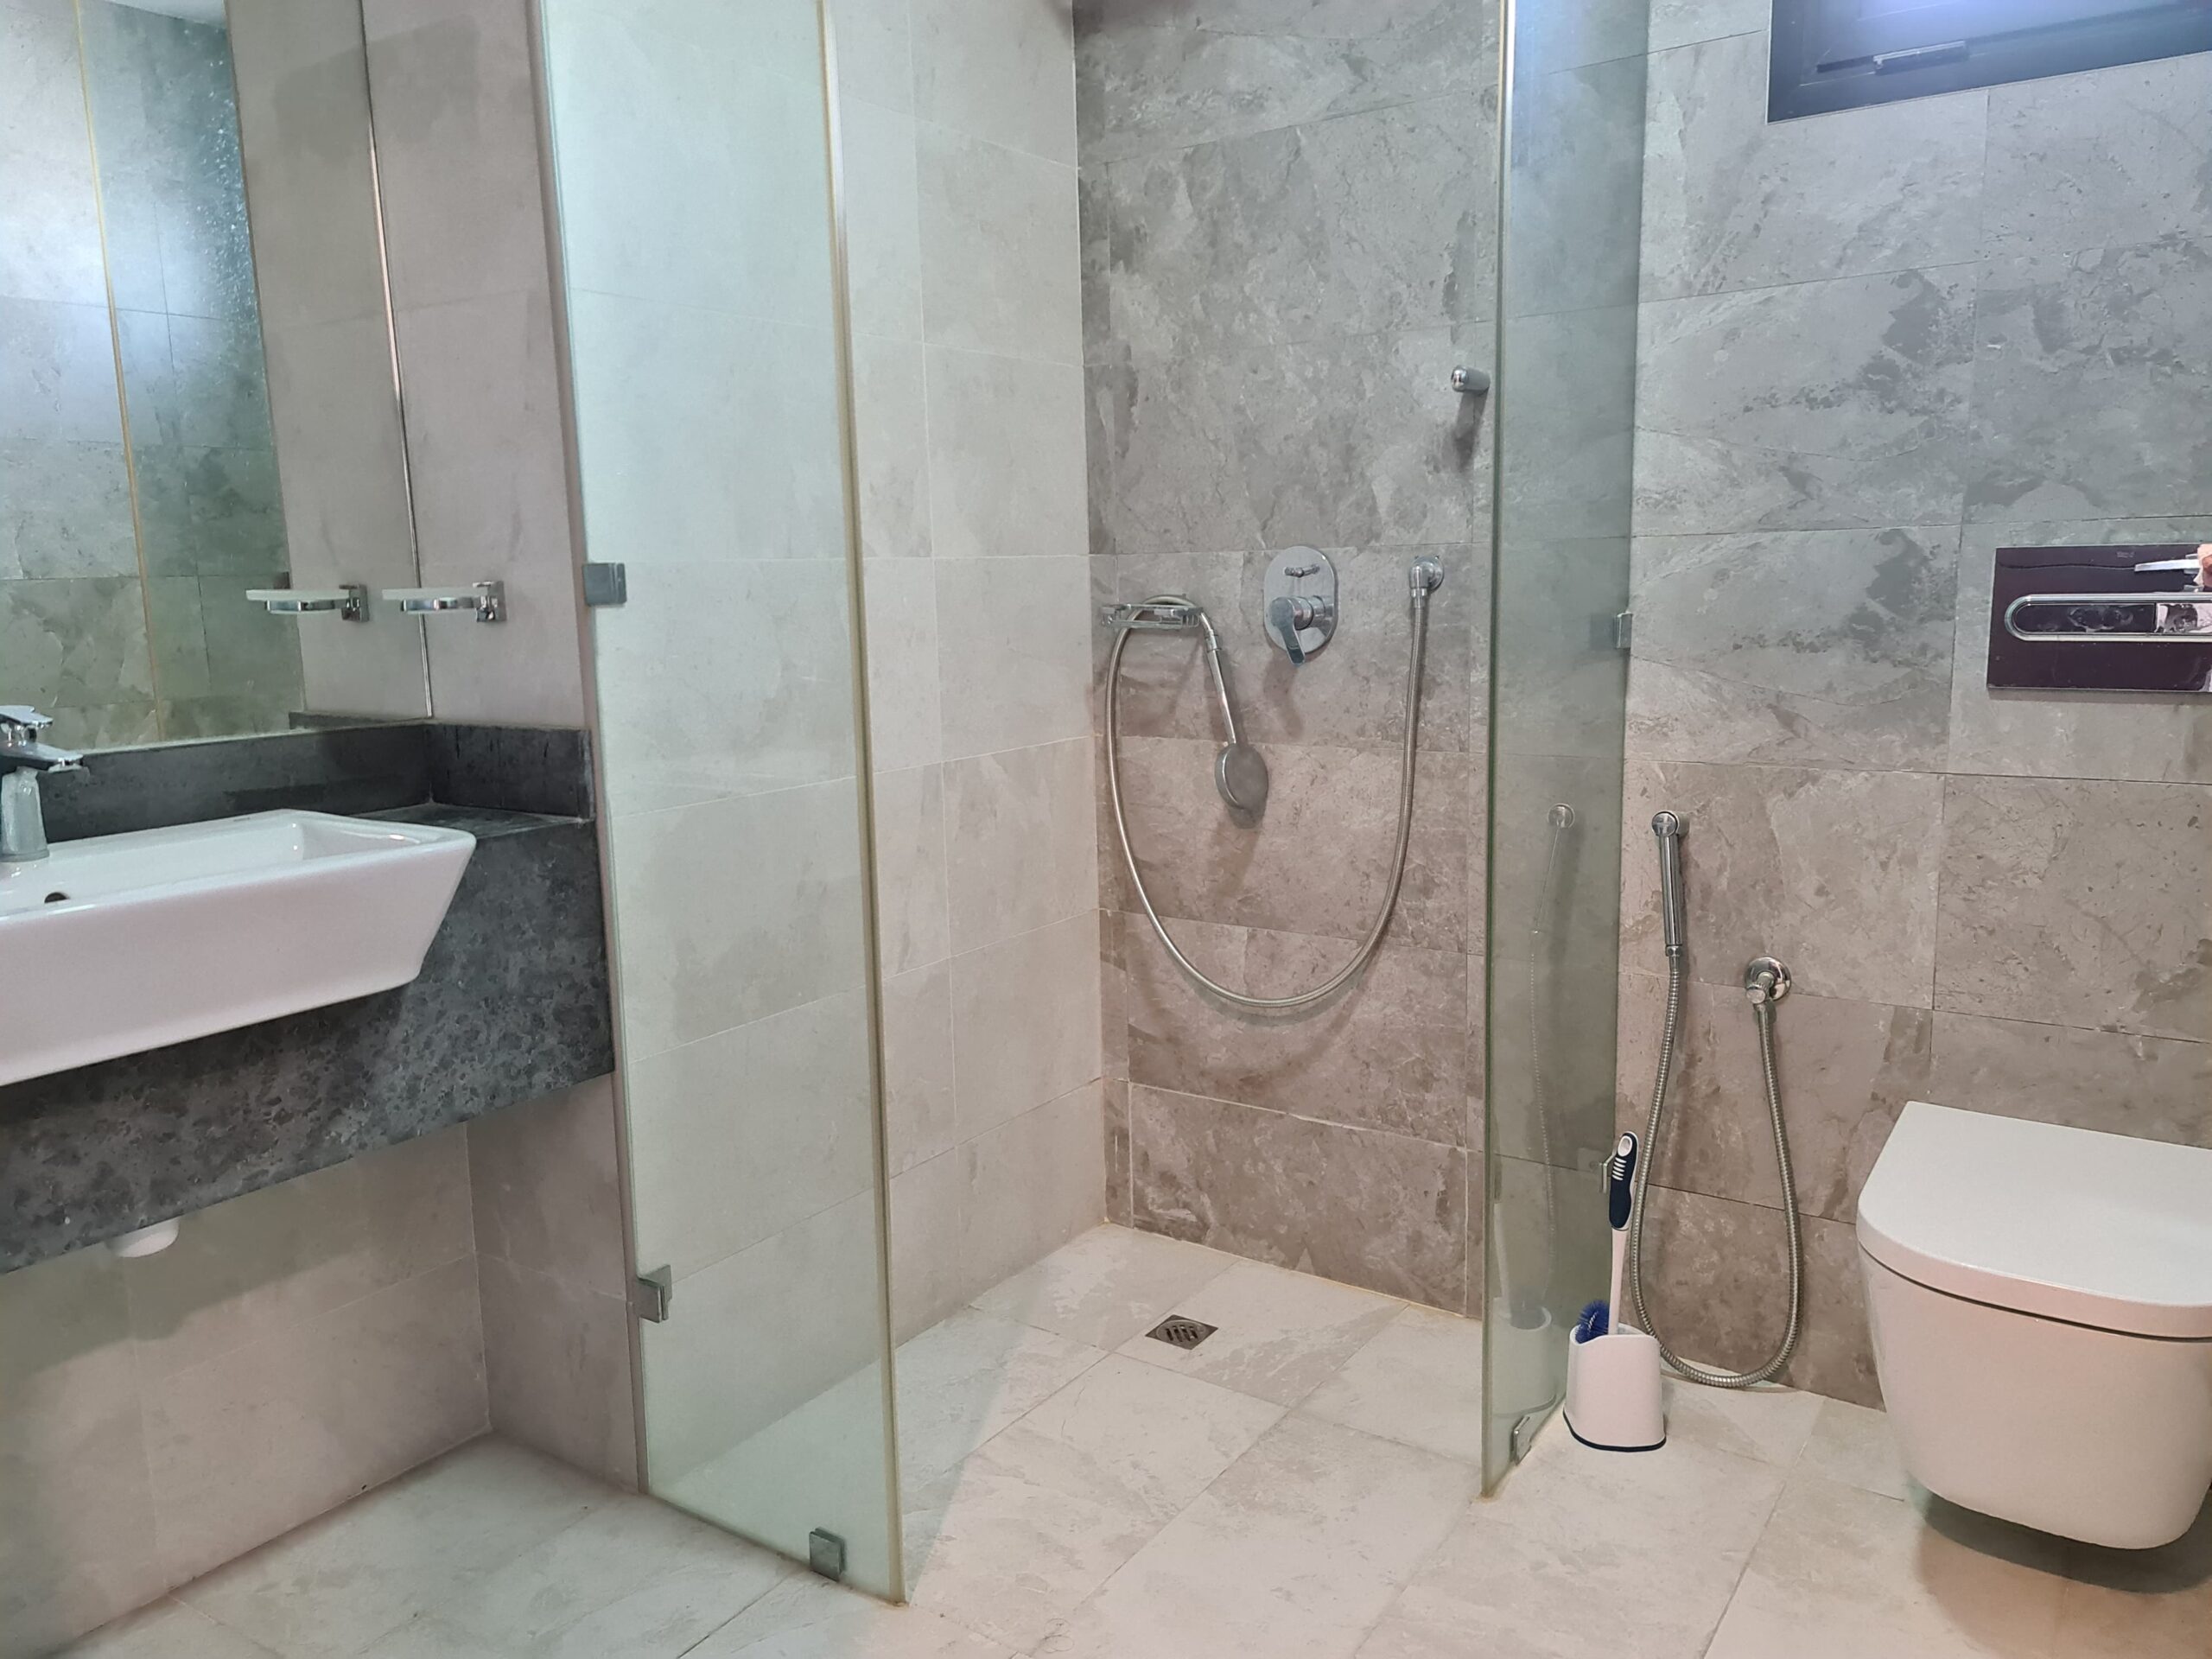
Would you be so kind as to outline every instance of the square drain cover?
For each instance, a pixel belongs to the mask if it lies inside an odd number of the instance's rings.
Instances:
[[[1151,1338],[1185,1350],[1193,1349],[1215,1332],[1217,1327],[1183,1316],[1169,1316],[1147,1334]]]

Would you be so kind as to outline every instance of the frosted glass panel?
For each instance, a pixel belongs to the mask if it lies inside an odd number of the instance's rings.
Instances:
[[[878,1112],[846,500],[822,51],[811,6],[671,0],[648,6],[547,0],[543,11],[585,529],[590,558],[627,565],[627,602],[592,613],[636,1243],[639,1268],[669,1273],[669,1319],[641,1325],[646,1483],[655,1495],[795,1557],[821,1532],[842,1541],[849,1582],[888,1595],[899,1590],[887,1410],[887,1323],[881,1262]]]

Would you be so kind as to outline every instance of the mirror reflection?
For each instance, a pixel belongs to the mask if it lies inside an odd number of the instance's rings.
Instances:
[[[0,64],[0,702],[33,705],[54,715],[53,741],[82,748],[282,729],[308,716],[426,714],[420,626],[401,618],[276,615],[246,597],[255,589],[412,581],[415,563],[368,124],[365,57],[357,0],[259,0],[224,11],[220,0],[80,0],[8,10]]]

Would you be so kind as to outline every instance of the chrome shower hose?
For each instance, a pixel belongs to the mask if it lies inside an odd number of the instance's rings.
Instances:
[[[1131,631],[1124,626],[1116,634],[1106,667],[1104,719],[1107,778],[1112,815],[1119,842],[1141,906],[1169,955],[1185,974],[1212,995],[1231,1006],[1256,1012],[1281,1014],[1321,1002],[1350,983],[1374,957],[1399,897],[1407,860],[1412,817],[1417,734],[1430,594],[1417,576],[1411,593],[1411,638],[1404,702],[1405,715],[1395,840],[1384,896],[1373,925],[1345,964],[1316,986],[1298,994],[1279,997],[1255,997],[1223,985],[1205,974],[1176,944],[1152,902],[1132,847],[1122,796],[1119,747],[1119,695],[1122,659]],[[1146,603],[1179,602],[1173,595],[1161,595]]]
[[[1643,1237],[1650,1174],[1656,1163],[1681,1017],[1685,969],[1681,953],[1669,952],[1669,988],[1653,1095],[1642,1154],[1638,1161],[1629,1249],[1629,1277],[1635,1308],[1643,1330],[1652,1336],[1668,1365],[1688,1381],[1719,1389],[1743,1389],[1770,1381],[1785,1368],[1800,1337],[1803,1283],[1802,1227],[1777,1077],[1774,1044],[1775,996],[1770,993],[1754,999],[1765,1091],[1777,1158],[1787,1236],[1789,1300],[1786,1329],[1777,1351],[1763,1364],[1743,1373],[1717,1370],[1687,1361],[1673,1351],[1655,1327],[1645,1295],[1643,1272]]]

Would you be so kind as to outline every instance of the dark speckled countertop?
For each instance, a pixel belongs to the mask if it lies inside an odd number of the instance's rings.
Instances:
[[[474,833],[479,842],[418,978],[395,990],[0,1088],[0,1272],[12,1269],[607,1073],[613,1060],[598,849],[583,734],[422,724],[302,734],[96,756],[74,798],[51,802],[48,822],[60,839],[295,804],[452,825]]]

